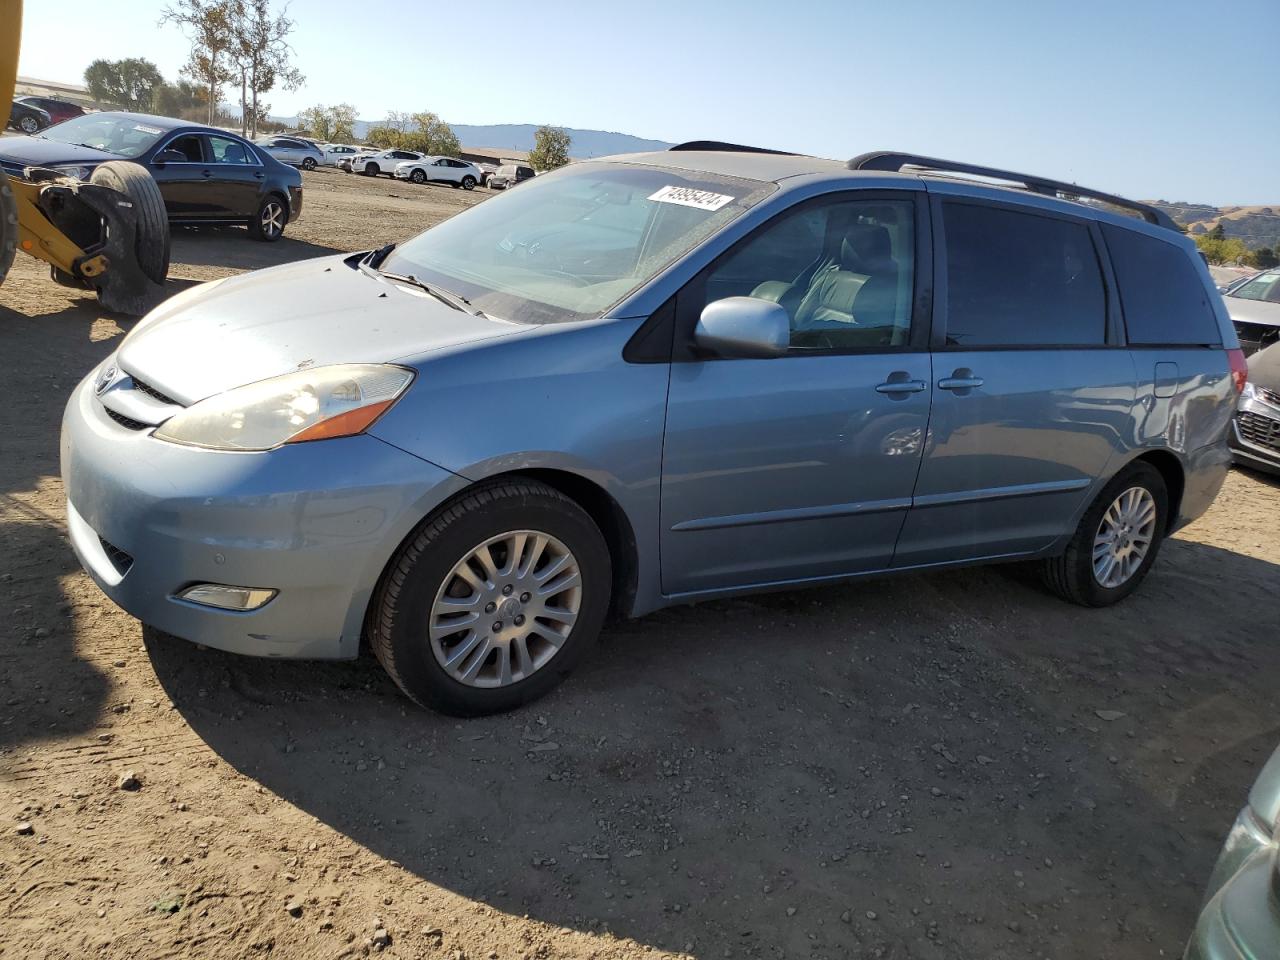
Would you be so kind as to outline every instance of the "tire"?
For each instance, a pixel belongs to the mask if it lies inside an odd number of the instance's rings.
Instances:
[[[317,164],[314,158],[307,157],[303,159],[301,166],[303,170],[310,172],[316,169]]]
[[[410,178],[414,183],[420,185],[425,183],[427,179],[425,172],[419,168],[415,168],[411,173]]]
[[[89,179],[90,183],[110,188],[127,196],[137,213],[136,254],[140,268],[151,280],[161,284],[165,282],[170,260],[170,229],[163,197],[156,182],[146,168],[131,161],[111,161],[95,167]]]
[[[475,188],[477,181],[472,175],[465,175],[461,181],[461,185],[465,190],[470,191]]]
[[[376,177],[380,172],[380,168],[378,164],[374,163],[368,163],[364,168],[363,173],[367,176]]]
[[[1130,595],[1143,581],[1154,563],[1168,527],[1168,490],[1161,473],[1147,462],[1137,462],[1128,466],[1110,481],[1086,511],[1063,555],[1042,561],[1041,575],[1049,589],[1064,599],[1083,606],[1102,607],[1116,603]],[[1134,490],[1144,491],[1154,508],[1145,552],[1137,566],[1122,582],[1103,585],[1096,570],[1094,556],[1095,538],[1103,535],[1103,519],[1122,496]],[[1134,532],[1132,543],[1144,539],[1145,525]]]
[[[34,117],[28,116],[23,116],[18,122],[18,128],[24,133],[28,135],[33,135],[39,131],[40,127],[39,123]]]
[[[248,224],[250,234],[253,239],[263,242],[275,242],[281,238],[288,221],[288,204],[279,194],[272,193],[263,199],[254,217]]]
[[[14,260],[17,245],[18,227],[16,200],[5,173],[0,170],[0,284],[2,284]]]
[[[546,694],[569,674],[596,641],[608,608],[612,581],[610,552],[599,529],[582,508],[558,491],[535,481],[516,478],[476,486],[440,508],[411,535],[388,566],[371,605],[367,633],[374,654],[402,691],[419,705],[455,716],[478,716],[508,711]],[[436,608],[438,601],[463,595],[460,591],[472,592],[476,626],[431,637],[433,618],[457,615]],[[556,585],[576,561],[578,584],[539,599],[532,592],[507,588],[538,583],[537,572],[562,561],[567,552],[569,567],[545,581]],[[471,586],[454,572],[482,550],[489,550],[490,566],[502,565],[485,577],[493,586]],[[541,602],[543,610],[573,607],[576,593],[577,612],[571,623],[531,613],[526,622],[521,611]],[[557,646],[545,640],[548,626],[570,624]],[[529,575],[521,579],[517,563],[506,560],[523,543],[520,563],[529,563]],[[532,534],[540,534],[549,540],[534,557]],[[452,670],[444,662],[450,656],[461,656]],[[507,682],[500,674],[506,650]],[[527,669],[526,677],[510,679]]]

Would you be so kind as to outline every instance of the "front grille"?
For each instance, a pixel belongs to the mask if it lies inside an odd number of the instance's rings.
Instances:
[[[135,389],[146,394],[163,403],[170,405],[178,405],[176,401],[148,384],[135,377],[133,379],[133,385]]]
[[[122,576],[132,567],[133,557],[99,536],[100,543],[108,559],[117,572]]]
[[[135,431],[142,430],[148,427],[148,424],[135,420],[104,406],[103,408],[109,417],[118,424],[127,429]]]
[[[1280,421],[1251,412],[1241,412],[1238,416],[1237,421],[1241,437],[1249,443],[1275,451],[1280,452]]]

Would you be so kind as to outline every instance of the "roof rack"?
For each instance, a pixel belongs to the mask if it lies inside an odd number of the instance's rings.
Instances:
[[[701,140],[681,143],[668,148],[669,152],[676,151],[738,152],[792,156],[797,155],[792,152],[730,143],[710,140]]]
[[[1168,214],[1150,205],[1068,183],[1004,170],[904,153],[888,152],[873,152],[860,155],[848,161],[848,169],[897,172],[908,166],[934,172],[959,173],[1007,181],[1021,185],[1031,192],[1052,197],[1062,194],[1072,197],[1092,199],[1135,212],[1149,223],[1180,232],[1179,228]]]

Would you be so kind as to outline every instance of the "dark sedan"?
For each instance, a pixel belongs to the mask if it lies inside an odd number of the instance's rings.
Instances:
[[[67,101],[49,97],[27,96],[18,96],[14,101],[43,110],[49,114],[53,123],[59,123],[85,114],[84,109],[78,105]]]
[[[12,104],[7,126],[31,135],[47,127],[53,122],[49,113],[40,107],[15,100]]]
[[[33,136],[0,139],[0,169],[19,178],[27,166],[50,168],[86,180],[99,163],[127,158],[146,167],[158,183],[172,224],[244,224],[255,238],[271,242],[281,237],[286,225],[298,217],[302,207],[302,183],[299,171],[272,158],[247,140],[228,132],[175,119],[120,112],[91,113],[48,128]]]

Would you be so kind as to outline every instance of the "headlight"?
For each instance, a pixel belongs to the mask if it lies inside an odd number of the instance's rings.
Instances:
[[[399,399],[413,379],[413,371],[397,366],[370,364],[324,366],[296,372],[230,390],[197,403],[160,425],[153,436],[172,442],[220,450],[264,451],[289,443],[355,435],[366,430]]]
[[[87,180],[91,173],[90,167],[82,165],[69,164],[53,166],[53,169],[66,176],[72,177],[78,180]]]

